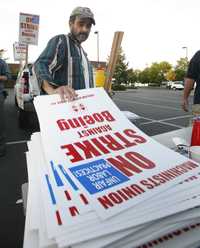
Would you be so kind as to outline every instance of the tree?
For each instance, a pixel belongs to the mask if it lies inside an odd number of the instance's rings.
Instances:
[[[177,65],[175,67],[175,72],[176,76],[175,80],[179,81],[183,81],[187,70],[188,65],[188,61],[187,58],[179,58],[181,59],[177,61]]]
[[[176,78],[176,74],[174,70],[172,69],[170,69],[165,75],[165,79],[169,81],[174,81]]]
[[[172,68],[172,65],[165,61],[158,63],[153,63],[150,68],[150,72],[148,73],[150,73],[149,77],[150,75],[150,80],[149,82],[153,84],[155,84],[159,86],[161,85],[161,82],[165,80],[166,73]]]
[[[128,63],[125,62],[126,58],[124,53],[123,52],[122,48],[120,48],[117,62],[114,73],[113,78],[116,84],[123,84],[121,83],[127,84],[128,82]]]
[[[137,80],[142,83],[145,84],[147,83],[156,86],[160,86],[162,81],[166,80],[166,76],[169,71],[172,70],[172,65],[169,63],[165,61],[163,61],[159,63],[155,62],[149,67],[146,67],[143,71],[137,72]]]
[[[142,71],[139,73],[138,78],[139,82],[143,84],[148,84],[150,81],[150,70],[148,67],[146,68]]]
[[[129,69],[127,70],[128,76],[128,83],[132,85],[134,85],[139,79],[139,75],[140,71],[138,70]]]

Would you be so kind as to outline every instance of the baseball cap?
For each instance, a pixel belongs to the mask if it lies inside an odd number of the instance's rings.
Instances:
[[[91,8],[85,7],[76,7],[72,12],[70,16],[70,17],[75,16],[79,16],[81,18],[90,18],[92,20],[92,24],[96,25],[95,24],[94,15],[90,9]]]

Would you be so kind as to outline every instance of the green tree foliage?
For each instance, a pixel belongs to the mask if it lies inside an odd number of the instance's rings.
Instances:
[[[175,76],[176,74],[175,80],[179,81],[183,81],[187,70],[188,65],[188,61],[187,58],[179,58],[181,59],[177,61],[177,65],[175,67]]]
[[[160,86],[162,81],[166,80],[166,75],[169,70],[171,70],[172,66],[172,65],[165,61],[158,63],[154,62],[151,66],[146,68],[142,71],[139,73],[139,77],[138,78],[140,82],[144,84],[144,83],[148,83],[155,86]]]
[[[164,61],[163,62],[157,63],[153,63],[150,68],[150,83],[155,84],[159,86],[161,85],[161,82],[165,80],[165,76],[166,74],[172,67],[168,62]]]
[[[117,62],[114,73],[113,77],[114,81],[116,84],[120,84],[125,83],[123,84],[128,84],[128,63],[126,63],[126,58],[124,53],[123,52],[122,48],[120,48],[120,49]]]
[[[153,63],[150,68],[150,83],[153,84],[160,85],[161,81],[162,83],[163,78],[163,74],[161,73],[161,69],[159,64],[157,63]]]
[[[174,69],[170,69],[167,73],[166,71],[165,78],[167,81],[174,81],[176,79],[176,75]]]
[[[140,70],[127,69],[129,70],[127,70],[128,76],[128,83],[134,86],[135,84],[135,83],[139,81],[139,78]]]
[[[150,81],[150,71],[148,67],[146,68],[142,71],[140,72],[138,77],[138,81],[143,84],[148,84]]]
[[[152,65],[142,70],[135,70],[131,68],[128,68],[128,62],[126,62],[126,57],[121,47],[120,49],[118,59],[114,73],[113,77],[115,84],[121,85],[122,84],[129,84],[133,85],[137,82],[139,82],[143,84],[149,84],[155,86],[160,86],[162,82],[167,80],[170,81],[181,81],[183,80],[187,70],[188,62],[187,58],[180,58],[177,62],[176,66],[173,67],[169,62],[165,61],[159,62],[161,63],[156,62],[152,63]]]

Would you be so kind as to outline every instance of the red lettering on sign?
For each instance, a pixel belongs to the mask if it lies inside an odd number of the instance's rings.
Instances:
[[[122,145],[118,142],[110,135],[107,135],[99,137],[100,140],[105,144],[106,144],[109,149],[113,151],[117,151],[122,149],[124,148],[123,145]]]
[[[109,111],[104,111],[100,113],[102,114],[102,115],[105,119],[106,120],[110,122],[111,121],[115,121],[115,118],[111,115]]]
[[[58,210],[56,212],[56,216],[58,225],[62,225],[62,222],[60,214]]]
[[[115,192],[111,192],[107,195],[102,196],[98,198],[98,200],[105,209],[107,209],[113,207],[114,205],[123,203],[123,202],[128,200],[141,194],[145,192],[141,187],[135,184],[120,189]]]
[[[57,124],[61,131],[66,130],[70,128],[66,121],[63,119],[59,119],[61,120],[57,120]]]
[[[79,211],[78,211],[77,207],[73,206],[68,208],[70,209],[69,210],[72,217],[73,217],[77,215],[79,215]]]
[[[56,122],[58,126],[61,131],[68,130],[71,128],[75,129],[76,128],[80,127],[87,128],[89,124],[90,125],[94,125],[96,122],[98,123],[106,121],[110,122],[115,121],[115,118],[111,115],[109,111],[104,111],[100,113],[93,113],[92,115],[88,115],[80,116],[76,118],[70,119],[64,120],[66,119],[61,119],[56,121]]]
[[[120,155],[116,156],[116,158],[108,158],[107,160],[114,166],[126,175],[130,177],[131,176],[135,173],[141,173],[142,171],[142,169],[151,169],[155,167],[155,165],[153,162],[146,158],[142,155],[136,152],[128,152],[125,154],[126,159]],[[128,161],[126,158],[127,158],[131,161]]]
[[[81,199],[85,205],[88,205],[89,204],[88,200],[85,195],[81,193],[80,196]]]
[[[83,158],[77,151],[72,144],[68,144],[70,145],[65,145],[61,146],[61,150],[62,149],[68,150],[64,153],[70,158],[71,162],[77,162],[83,160]],[[69,157],[73,156],[72,157],[72,158]]]
[[[94,157],[100,156],[102,154],[92,145],[93,144],[89,142],[91,141],[86,140],[85,141],[81,142],[83,143],[77,142],[73,144],[75,145],[79,148],[84,152],[84,157],[87,159]]]
[[[146,140],[139,136],[134,134],[136,132],[130,129],[127,129],[122,133],[117,132],[113,134],[107,134],[103,136],[96,137],[89,140],[80,141],[73,144],[67,144],[60,147],[63,149],[67,149],[66,154],[72,162],[75,162],[100,156],[109,153],[113,151],[119,151],[129,147],[137,145],[137,142],[141,143],[142,142],[146,142]],[[127,167],[135,167],[134,172],[139,173],[143,170],[140,169],[150,169],[155,167],[154,163],[148,159],[144,157],[144,156],[134,152],[129,152],[125,154],[126,159],[120,156],[116,157],[118,160],[111,158],[109,159],[114,162],[120,166],[121,163],[125,163]],[[66,122],[62,118],[56,122],[61,130],[65,130],[71,127],[75,128],[77,123],[75,121],[72,125],[72,121]],[[95,133],[97,133],[101,130],[106,130],[111,129],[109,125],[105,125],[99,130],[95,128],[90,130]],[[140,168],[136,167],[137,164]],[[133,175],[130,172],[129,175]]]
[[[103,154],[107,154],[111,152],[96,138],[92,138],[91,141],[95,144],[97,148],[101,150]]]

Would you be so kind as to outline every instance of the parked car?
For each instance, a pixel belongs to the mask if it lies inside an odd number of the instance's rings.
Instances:
[[[168,88],[168,81],[165,81],[161,82],[161,83],[160,87],[163,88]]]
[[[33,102],[33,98],[41,93],[39,89],[37,80],[35,75],[33,74],[32,69],[32,65],[30,64],[27,66],[25,66],[21,68],[18,74],[16,82],[14,89],[15,97],[15,103],[18,108],[18,123],[20,128],[30,128],[34,126],[38,126],[36,113],[34,107]]]
[[[184,86],[183,81],[168,81],[166,85],[166,88],[176,90],[183,90],[184,88]]]
[[[176,82],[172,82],[171,87],[171,89],[176,90],[183,90],[184,88],[183,82],[181,81],[174,81]]]

